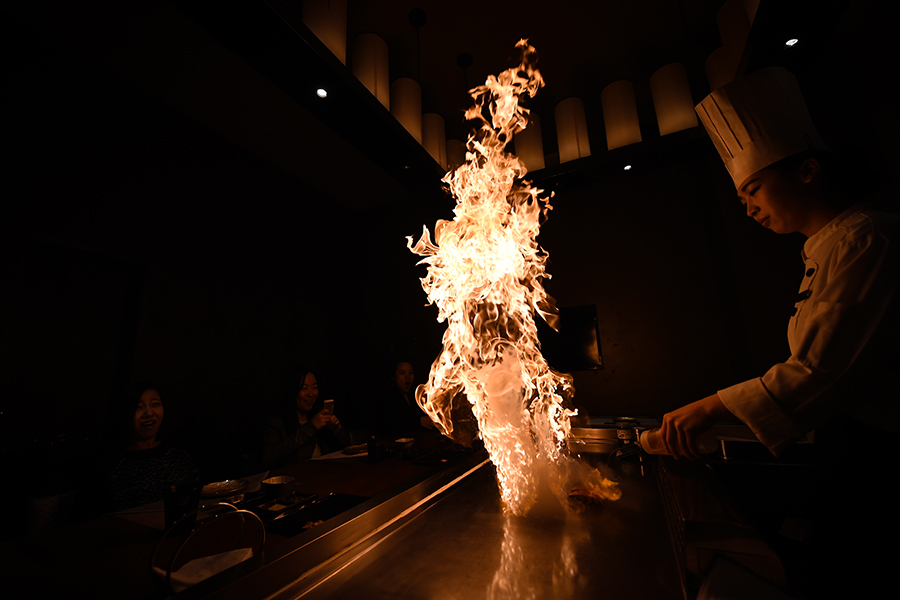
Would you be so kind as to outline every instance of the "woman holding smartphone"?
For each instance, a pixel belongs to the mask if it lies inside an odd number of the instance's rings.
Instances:
[[[299,369],[285,377],[282,387],[283,413],[268,420],[264,433],[264,460],[266,467],[271,469],[337,451],[351,444],[349,434],[343,429],[338,419],[333,413],[333,401],[318,402],[318,382],[315,374],[307,369]]]

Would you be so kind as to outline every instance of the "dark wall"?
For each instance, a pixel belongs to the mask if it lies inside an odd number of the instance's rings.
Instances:
[[[14,179],[1,223],[3,284],[0,312],[0,428],[6,456],[37,456],[76,440],[98,436],[109,403],[118,387],[137,378],[159,382],[166,404],[166,428],[202,455],[209,477],[244,475],[234,468],[254,446],[258,422],[277,408],[278,381],[284,369],[299,363],[312,364],[320,374],[323,395],[335,397],[338,414],[353,427],[362,426],[386,379],[388,356],[410,355],[422,380],[439,349],[443,330],[418,281],[426,271],[406,248],[405,238],[453,214],[449,198],[402,198],[379,208],[353,212],[92,62],[76,48],[57,46],[34,29],[19,33],[11,58],[14,86]],[[776,236],[746,218],[711,143],[671,144],[637,162],[632,172],[605,170],[587,183],[560,189],[538,242],[550,253],[548,289],[560,306],[597,305],[605,369],[576,373],[576,404],[590,414],[659,414],[762,371],[786,355],[785,326],[801,268],[799,236]]]
[[[12,191],[16,201],[4,221],[2,370],[4,447],[12,451],[43,448],[63,434],[71,438],[96,436],[115,388],[134,379],[155,381],[162,388],[167,409],[165,429],[218,452],[251,431],[261,416],[277,409],[279,381],[285,368],[303,362],[320,368],[324,394],[341,394],[361,377],[350,365],[347,341],[355,330],[353,286],[343,270],[355,250],[348,243],[360,224],[328,198],[91,62],[87,57],[39,38],[28,37],[18,59],[16,140],[22,150],[16,157],[17,180],[28,183]]]

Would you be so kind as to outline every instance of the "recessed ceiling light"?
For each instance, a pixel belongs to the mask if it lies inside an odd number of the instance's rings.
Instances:
[[[323,98],[327,97],[328,93],[324,88],[318,88],[316,91],[317,96],[321,98]]]
[[[629,163],[629,165],[625,165],[624,168],[625,171],[628,171],[632,169],[632,167]]]
[[[800,41],[796,38],[791,38],[793,39],[789,39],[785,44],[785,47],[789,48],[792,47],[798,43]]]

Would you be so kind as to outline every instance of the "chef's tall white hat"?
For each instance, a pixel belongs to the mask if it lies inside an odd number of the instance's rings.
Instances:
[[[811,149],[826,149],[825,145],[815,128],[795,77],[782,67],[769,67],[755,72],[716,89],[705,98],[695,109],[716,147],[737,189],[751,175],[780,160]]]

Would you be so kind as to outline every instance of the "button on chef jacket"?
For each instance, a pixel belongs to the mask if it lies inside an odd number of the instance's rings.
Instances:
[[[727,408],[753,430],[759,440],[777,456],[795,440],[842,412],[874,428],[900,432],[900,334],[897,327],[897,291],[900,272],[900,217],[857,206],[846,211],[806,241],[802,254],[806,268],[788,330],[791,357],[772,367],[762,376],[719,391],[719,395]]]

